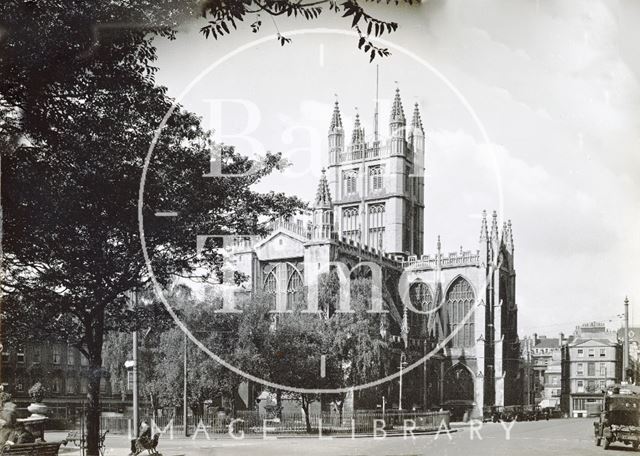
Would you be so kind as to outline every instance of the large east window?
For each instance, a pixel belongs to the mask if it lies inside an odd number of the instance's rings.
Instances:
[[[470,347],[475,345],[473,315],[472,309],[475,298],[473,290],[468,281],[459,276],[450,287],[446,295],[447,310],[449,314],[449,328],[450,334],[453,334],[452,343],[452,347]]]

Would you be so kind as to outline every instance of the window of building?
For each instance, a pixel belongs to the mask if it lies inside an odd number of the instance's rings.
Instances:
[[[70,378],[68,378],[66,382],[66,390],[67,394],[75,394],[76,392],[75,383],[74,379]]]
[[[451,286],[447,292],[446,299],[446,303],[449,315],[451,316],[449,324],[449,333],[453,334],[452,347],[470,347],[475,345],[473,315],[466,319],[472,309],[475,298],[473,290],[469,282],[459,276]],[[464,324],[464,328],[459,327]]]
[[[558,386],[558,378],[555,376],[551,378],[552,382],[551,380],[552,385],[556,386],[557,384]]]
[[[384,168],[380,165],[378,165],[369,167],[369,187],[370,191],[379,191],[383,189],[383,180]]]
[[[107,385],[106,379],[103,377],[101,378],[100,379],[100,393],[102,394],[106,393]]]
[[[275,267],[267,276],[264,282],[263,291],[271,309],[275,309],[276,304],[277,282],[275,271]]]
[[[80,380],[80,391],[82,394],[86,394],[88,391],[88,382],[87,378],[82,377]]]
[[[591,358],[595,357],[595,349],[589,349],[588,352],[588,357]]]
[[[600,363],[600,376],[605,377],[607,376],[607,371],[606,364],[604,363]]]
[[[8,363],[10,360],[10,352],[5,350],[2,353],[2,362],[4,363]]]
[[[595,363],[591,362],[589,362],[587,367],[588,369],[588,376],[595,376],[596,374],[596,368]]]
[[[584,391],[584,382],[580,380],[578,381],[577,382],[577,392],[579,393],[583,393]]]
[[[582,349],[578,349],[577,352],[577,356],[580,357],[584,357],[584,350]]]
[[[577,366],[577,376],[584,376],[584,367],[583,363],[578,363]]]
[[[52,349],[52,363],[55,364],[60,364],[61,360],[61,351],[59,346],[55,345],[54,345]]]
[[[348,171],[343,171],[343,191],[345,195],[351,195],[357,193],[357,178],[358,174],[357,170],[352,170]]]
[[[368,239],[367,241],[369,246],[378,250],[384,248],[385,216],[385,203],[379,204],[371,204],[368,208],[368,224],[369,228]]]
[[[25,362],[25,355],[24,348],[21,347],[17,349],[16,356],[16,362],[19,364],[24,364]]]
[[[75,364],[75,353],[73,348],[72,347],[68,347],[67,350],[67,364],[71,366]]]
[[[600,357],[606,357],[606,349],[602,348],[601,347],[599,354]]]
[[[346,238],[355,242],[359,242],[360,238],[359,216],[359,212],[358,207],[349,207],[343,209],[342,218],[342,235]]]
[[[41,347],[39,346],[33,346],[31,350],[31,356],[33,364],[37,364],[41,363]]]
[[[54,377],[52,381],[51,390],[54,393],[60,393],[61,391],[61,382],[59,378],[55,377]]]
[[[301,305],[303,298],[303,282],[301,274],[294,268],[290,265],[287,265],[288,276],[287,295],[287,310],[293,310],[297,308]]]

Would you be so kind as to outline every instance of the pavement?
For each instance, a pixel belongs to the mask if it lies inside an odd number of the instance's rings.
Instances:
[[[601,455],[604,449],[595,446],[593,438],[593,419],[554,419],[549,421],[498,423],[477,423],[462,425],[456,423],[450,434],[445,432],[411,436],[402,434],[373,437],[358,437],[353,439],[349,436],[319,439],[317,435],[302,438],[280,437],[273,440],[265,440],[259,436],[252,436],[238,441],[227,436],[208,439],[202,432],[194,438],[175,437],[173,440],[161,437],[158,449],[163,456],[286,456],[291,455],[316,456],[409,456],[414,455],[463,456],[533,456],[550,455],[559,456],[574,455],[578,456]],[[127,437],[122,435],[107,435],[105,455],[122,456],[129,454]],[[634,455],[632,447],[614,443],[606,454]],[[62,447],[60,454],[64,456],[80,456],[80,450]],[[67,433],[47,432],[46,437],[48,441],[61,440]]]

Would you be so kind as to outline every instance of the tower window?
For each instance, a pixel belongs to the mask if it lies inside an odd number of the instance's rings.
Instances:
[[[369,229],[368,238],[368,245],[373,248],[382,250],[385,230],[385,203],[381,204],[375,204],[369,205],[368,212],[368,225]]]
[[[369,167],[369,187],[371,191],[377,191],[382,190],[383,186],[383,180],[384,168],[380,165],[379,165]]]
[[[359,239],[359,231],[358,220],[359,212],[358,207],[343,208],[342,219],[342,230],[343,236],[349,239],[356,241]]]
[[[356,193],[357,189],[357,174],[358,176],[357,170],[353,170],[349,171],[343,171],[343,185],[344,195],[348,195]]]

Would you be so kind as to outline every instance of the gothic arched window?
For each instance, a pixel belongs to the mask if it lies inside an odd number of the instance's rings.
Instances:
[[[271,308],[275,310],[275,305],[277,286],[277,280],[274,271],[271,271],[267,276],[264,282],[263,291]]]
[[[302,277],[298,270],[289,265],[287,269],[288,269],[287,301],[287,310],[292,310],[298,307],[302,303],[303,293],[303,282]]]
[[[368,205],[368,226],[369,233],[367,242],[370,247],[380,250],[384,247],[383,243],[384,239],[385,223],[385,204],[382,203]]]
[[[342,219],[342,235],[346,238],[354,241],[359,241],[359,224],[358,226],[359,212],[358,207],[343,208]]]
[[[410,285],[409,293],[410,301],[414,308],[420,311],[425,311],[433,308],[433,296],[427,284],[421,281],[417,281]],[[432,314],[426,315],[410,311],[409,314],[411,327],[417,329],[417,323],[421,321],[425,324],[421,329],[425,335],[427,332],[427,320],[436,317]]]
[[[383,173],[384,169],[381,165],[378,165],[369,167],[369,185],[370,191],[378,191],[383,189]]]
[[[453,347],[470,347],[475,345],[475,338],[474,315],[470,314],[474,305],[475,297],[473,290],[468,281],[461,277],[458,277],[449,288],[446,295],[446,304],[449,317],[449,334],[454,334],[451,343]],[[466,322],[464,321],[468,314],[470,316]]]
[[[413,306],[417,309],[423,311],[427,310],[433,307],[433,297],[429,288],[427,284],[421,281],[417,281],[412,284],[409,292],[410,296],[410,300]]]

